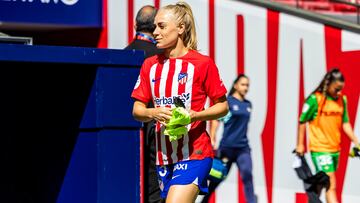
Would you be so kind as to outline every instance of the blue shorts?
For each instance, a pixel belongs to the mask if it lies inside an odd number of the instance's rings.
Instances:
[[[173,185],[187,185],[192,183],[198,186],[200,191],[200,194],[204,194],[208,193],[207,178],[211,169],[212,163],[212,158],[206,158],[202,160],[195,160],[181,161],[177,163],[169,165],[161,166],[156,167],[157,171],[158,179],[161,192],[161,197],[166,198],[169,188]]]

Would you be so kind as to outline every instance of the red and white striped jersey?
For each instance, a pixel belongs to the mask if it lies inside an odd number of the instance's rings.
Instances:
[[[186,55],[176,58],[166,58],[162,55],[157,55],[146,59],[142,66],[138,80],[131,95],[135,99],[146,103],[153,101],[155,107],[165,107],[174,108],[174,97],[180,97],[188,110],[203,111],[208,96],[213,101],[225,95],[227,91],[219,75],[218,69],[212,59],[206,56],[202,55],[196,51],[190,50]],[[211,142],[206,130],[206,121],[197,121],[188,125],[189,132],[180,139],[176,141],[170,142],[168,137],[163,134],[165,127],[158,123],[156,125],[156,133],[157,165],[166,165],[175,163],[179,161],[186,160],[202,159],[208,157],[213,157]]]

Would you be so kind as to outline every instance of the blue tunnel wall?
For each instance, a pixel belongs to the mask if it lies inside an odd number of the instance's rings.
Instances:
[[[0,63],[2,67],[1,84],[3,90],[2,111],[5,119],[2,149],[4,157],[3,178],[1,202],[25,202],[29,203],[68,202],[102,202],[106,203],[117,202],[140,202],[140,158],[139,122],[134,121],[131,114],[132,106],[131,92],[137,78],[144,54],[139,51],[110,50],[86,48],[42,46],[8,45],[0,45]]]

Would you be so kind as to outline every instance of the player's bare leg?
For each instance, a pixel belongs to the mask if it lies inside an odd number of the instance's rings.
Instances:
[[[327,203],[338,203],[336,192],[336,177],[334,172],[330,172],[326,174],[329,175],[330,181],[330,185],[329,189],[326,193],[326,199]]]
[[[180,203],[178,202],[185,203],[194,203],[196,199],[199,192],[199,189],[197,185],[193,184],[190,184],[186,185],[172,185],[169,190],[166,200],[166,203]]]

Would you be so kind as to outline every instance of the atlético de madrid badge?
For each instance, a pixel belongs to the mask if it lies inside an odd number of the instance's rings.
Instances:
[[[187,81],[188,76],[187,78],[188,74],[186,73],[179,73],[178,76],[178,82],[181,84],[185,84]]]

